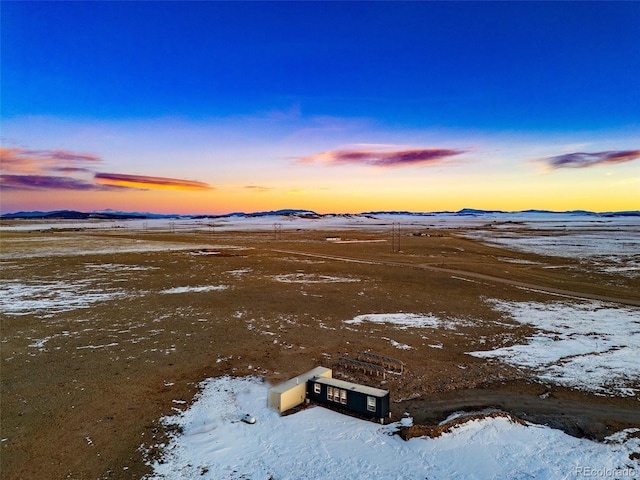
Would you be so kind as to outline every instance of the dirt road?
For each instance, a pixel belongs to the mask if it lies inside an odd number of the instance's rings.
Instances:
[[[271,249],[275,252],[305,256],[330,260],[375,265],[420,269],[426,270],[491,282],[504,284],[516,287],[524,288],[553,295],[561,296],[578,299],[595,300],[633,306],[640,306],[640,300],[628,298],[624,298],[592,294],[591,293],[579,292],[538,285],[480,273],[463,270],[440,267],[423,263],[419,264],[406,262],[400,262],[365,259],[335,255],[321,254],[289,250]]]
[[[624,400],[608,398],[595,399],[591,397],[569,399],[555,398],[553,394],[547,391],[540,394],[478,389],[470,389],[434,394],[420,399],[403,402],[402,407],[412,415],[416,424],[436,424],[442,421],[450,414],[457,411],[480,411],[486,409],[494,409],[510,413],[523,420],[560,429],[573,436],[601,440],[618,430],[621,423],[627,427],[640,427],[640,408],[632,403],[638,403],[633,399]]]

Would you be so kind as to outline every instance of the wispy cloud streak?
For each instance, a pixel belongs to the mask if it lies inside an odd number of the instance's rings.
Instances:
[[[13,175],[0,175],[0,188],[7,190],[64,190],[87,191],[98,191],[111,190],[118,187],[100,185],[75,178],[44,175]]]
[[[85,169],[84,165],[93,165],[103,162],[101,158],[95,155],[84,153],[80,153],[63,150],[38,150],[19,148],[10,148],[0,147],[0,157],[2,161],[2,169],[6,171],[25,174],[42,174],[51,170],[57,170],[65,168]]]
[[[565,168],[582,168],[605,164],[615,164],[627,162],[640,159],[640,150],[619,150],[617,151],[607,151],[590,153],[582,152],[578,152],[555,156],[546,158],[542,160],[545,165],[552,169]]]
[[[166,189],[189,190],[210,190],[213,188],[206,183],[197,181],[172,178],[148,176],[111,173],[96,173],[94,177],[99,184],[108,185],[112,185],[135,188],[152,189]]]
[[[113,173],[96,173],[96,167],[103,162],[101,157],[86,153],[79,153],[66,150],[38,150],[22,148],[0,148],[1,165],[3,173],[0,177],[0,188],[7,190],[26,190],[30,191],[41,190],[109,191],[131,189],[145,190],[150,189],[205,190],[212,190],[211,186],[203,182],[173,178]]]
[[[322,163],[330,165],[349,165],[351,164],[381,167],[420,166],[441,164],[450,161],[451,158],[467,152],[467,150],[459,149],[433,148],[424,148],[422,149],[407,149],[387,151],[372,149],[350,149],[326,151],[299,159],[302,163]]]

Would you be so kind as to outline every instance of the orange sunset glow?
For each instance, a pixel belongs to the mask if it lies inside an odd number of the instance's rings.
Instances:
[[[383,2],[295,3],[263,2],[237,5],[217,2],[137,4],[105,2],[47,3],[4,2],[2,20],[2,137],[0,141],[0,212],[68,210],[211,214],[305,208],[320,213],[395,210],[427,212],[465,209],[633,211],[640,209],[640,98],[635,94],[640,70],[640,48],[636,38],[638,11],[636,2],[584,3],[561,2],[503,3],[408,2],[394,5]],[[96,31],[88,38],[78,24],[91,24]],[[113,18],[128,19],[126,24],[114,22]]]

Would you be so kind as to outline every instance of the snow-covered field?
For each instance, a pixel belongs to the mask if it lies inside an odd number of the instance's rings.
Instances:
[[[548,303],[491,301],[496,309],[505,313],[518,322],[534,326],[539,331],[527,339],[529,343],[501,348],[496,350],[470,352],[474,356],[484,358],[496,358],[513,365],[532,369],[541,381],[604,394],[636,396],[640,395],[640,308],[622,307],[595,301],[587,302],[554,302]]]
[[[119,253],[132,253],[178,251],[194,251],[203,250],[198,254],[203,254],[217,248],[228,250],[241,248],[233,246],[217,246],[209,244],[193,244],[163,241],[162,242],[102,237],[98,238],[82,237],[48,236],[44,234],[38,235],[36,232],[30,240],[23,237],[19,239],[2,238],[3,249],[0,253],[0,260],[7,261],[26,257],[31,258],[94,255],[103,255]],[[8,229],[0,228],[0,233]],[[33,246],[37,243],[37,247]]]
[[[635,431],[620,432],[604,444],[578,439],[544,426],[515,424],[503,417],[469,421],[436,439],[420,438],[405,442],[392,433],[398,425],[380,426],[316,407],[283,418],[266,408],[267,385],[256,378],[221,378],[207,380],[193,405],[181,414],[163,420],[182,426],[182,433],[170,439],[163,463],[154,463],[152,479],[260,479],[381,478],[427,479],[453,478],[504,479],[640,478],[640,463],[628,458],[631,451],[640,455],[640,439]],[[640,308],[566,298],[547,302],[509,302],[487,298],[487,302],[507,319],[536,329],[524,342],[490,350],[468,352],[475,357],[504,362],[528,370],[542,383],[566,386],[598,394],[640,398]],[[118,222],[130,229],[215,232],[238,230],[270,231],[276,222],[286,229],[366,228],[385,232],[393,222],[400,222],[405,230],[468,228],[465,235],[484,242],[537,254],[586,259],[604,272],[634,278],[640,275],[640,220],[635,217],[626,218],[561,215],[496,214],[477,216],[437,215],[391,215],[341,216],[306,219],[295,217],[232,218],[209,220],[149,220]],[[145,293],[127,289],[127,279],[152,266],[111,263],[85,263],[82,269],[67,278],[6,279],[0,282],[0,312],[9,316],[33,315],[42,318],[77,309],[83,309]],[[54,237],[43,231],[49,228],[115,228],[108,222],[54,222],[38,225],[30,239],[3,239],[2,269],[22,269],[17,259],[72,255],[165,251],[187,251],[201,255],[216,255],[217,251],[243,248],[203,243],[190,244],[117,238],[80,238],[60,232]],[[371,313],[344,320],[347,329],[363,329],[382,322],[403,330],[435,329],[465,335],[462,329],[473,325],[474,319],[441,318],[431,313]],[[255,272],[249,267],[224,272],[227,276],[210,284],[186,283],[155,291],[167,295],[223,291]],[[364,278],[297,272],[263,277],[284,284],[311,284],[364,282]],[[80,334],[65,330],[27,339],[34,352],[45,352],[56,338]],[[425,337],[416,334],[414,346],[383,337],[396,348],[416,351]],[[34,230],[31,223],[0,227],[0,231]],[[76,349],[108,348],[119,344],[110,341],[80,346]],[[257,417],[258,423],[250,426],[238,420],[246,411]],[[429,348],[446,349],[442,343],[432,343]],[[111,284],[102,282],[104,275],[112,279]],[[475,343],[469,350],[483,347]]]
[[[118,288],[105,288],[90,280],[66,280],[54,281],[50,280],[25,283],[14,280],[7,280],[0,283],[0,312],[6,315],[34,315],[44,318],[53,316],[58,313],[82,308],[86,309],[98,302],[118,299],[127,295],[125,290]]]
[[[165,447],[165,455],[161,462],[154,462],[149,480],[188,479],[306,479],[310,480],[331,478],[352,479],[525,479],[640,478],[640,463],[629,456],[640,451],[640,438],[634,437],[639,429],[629,429],[609,437],[605,444],[569,436],[560,431],[533,424],[521,425],[501,417],[469,421],[436,438],[414,438],[406,442],[393,433],[400,423],[385,426],[347,416],[319,407],[314,407],[283,417],[266,406],[268,385],[253,377],[219,377],[202,382],[202,391],[191,406],[183,412],[163,419],[166,424],[178,425],[181,429]],[[246,413],[256,416],[257,424],[249,425],[239,420]],[[402,423],[410,426],[411,419],[405,418]]]
[[[38,279],[27,283],[14,280],[7,280],[0,283],[0,312],[6,315],[34,315],[41,318],[54,317],[57,313],[90,308],[97,303],[143,295],[145,292],[133,292],[124,288],[105,286],[99,283],[100,277],[96,277],[79,280],[72,279],[51,281]],[[169,288],[158,292],[162,294],[175,294],[219,291],[228,289],[228,285],[205,285],[203,286],[184,286]],[[128,272],[123,269],[120,274]]]
[[[254,231],[274,230],[275,226],[283,231],[301,228],[324,230],[347,228],[380,228],[389,227],[394,223],[402,227],[431,227],[441,229],[455,229],[469,227],[487,227],[487,231],[494,229],[501,231],[506,235],[518,228],[524,228],[536,230],[543,234],[561,230],[568,232],[575,231],[585,231],[638,230],[640,226],[640,217],[626,217],[583,215],[575,213],[529,212],[480,212],[476,214],[438,213],[408,214],[387,212],[381,213],[310,216],[298,215],[233,216],[227,217],[196,219],[185,218],[175,219],[143,219],[119,220],[115,222],[111,220],[34,220],[12,221],[0,227],[0,231],[45,231],[53,229],[65,229],[136,230],[152,232],[162,230],[169,230],[174,232],[200,230],[211,233],[231,230]]]
[[[524,217],[517,221],[509,221],[497,224],[491,224],[466,232],[464,236],[486,243],[535,254],[577,259],[588,259],[602,272],[640,278],[640,221],[637,217],[597,218],[576,216],[555,218],[542,216],[534,218]]]
[[[601,394],[640,397],[640,308],[618,306],[596,301],[574,302],[511,302],[487,300],[493,307],[515,321],[535,327],[538,331],[527,339],[527,343],[500,348],[495,350],[469,352],[474,357],[498,359],[509,364],[530,369],[539,380],[545,383],[565,386]],[[354,326],[369,323],[383,323],[401,329],[431,329],[452,330],[472,324],[469,320],[457,319],[443,319],[430,314],[400,313],[360,315],[343,323]],[[399,348],[414,348],[419,345],[395,345]]]
[[[54,230],[76,229],[117,231],[126,230],[150,232],[159,231],[184,232],[273,231],[276,226],[279,232],[302,229],[315,230],[348,229],[364,229],[387,231],[394,223],[405,231],[436,229],[469,229],[464,235],[475,240],[536,254],[575,258],[589,257],[604,272],[634,277],[640,277],[640,217],[600,216],[572,213],[528,212],[484,212],[475,214],[437,213],[413,214],[385,213],[346,215],[325,215],[314,218],[294,215],[236,216],[211,219],[149,219],[112,221],[104,220],[16,221],[0,226],[0,232],[37,231],[46,232]],[[166,243],[161,246],[141,242],[124,245],[118,240],[113,240],[115,246],[103,245],[103,250],[134,251],[150,251],[156,248],[167,249]],[[43,249],[43,255],[60,255],[59,251]],[[60,248],[60,237],[56,236],[56,248]],[[185,245],[175,244],[173,248],[184,249]],[[83,246],[75,253],[81,255]]]

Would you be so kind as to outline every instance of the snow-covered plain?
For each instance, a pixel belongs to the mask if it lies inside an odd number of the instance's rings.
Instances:
[[[501,417],[469,421],[436,438],[416,438],[406,441],[393,434],[400,424],[411,425],[411,418],[386,426],[350,417],[317,406],[283,417],[266,407],[268,386],[256,377],[220,377],[203,381],[201,392],[190,407],[181,413],[162,419],[166,425],[178,425],[182,432],[174,435],[166,446],[164,459],[151,463],[153,471],[147,480],[192,479],[216,480],[229,479],[321,479],[332,478],[351,479],[524,479],[633,478],[640,477],[640,462],[630,459],[631,453],[640,452],[640,438],[634,437],[638,429],[631,429],[618,433],[602,443],[571,437],[558,430],[532,424],[522,425]],[[244,424],[239,419],[247,412],[258,419],[255,425]]]
[[[164,242],[125,239],[119,238],[92,238],[85,236],[81,237],[53,236],[44,233],[40,234],[34,233],[32,237],[28,239],[22,238],[18,239],[6,238],[2,239],[3,248],[0,252],[0,260],[7,261],[20,258],[59,257],[67,256],[102,255],[124,253],[133,253],[178,251],[195,251],[209,249],[222,248],[226,250],[239,249],[243,247],[227,246],[221,247],[210,244],[196,243],[191,244],[185,243],[162,241]],[[8,229],[0,228],[0,233]],[[38,243],[37,249],[32,245]]]
[[[89,308],[96,303],[125,297],[127,293],[122,289],[116,288],[107,288],[97,285],[93,281],[81,280],[39,281],[31,283],[25,283],[13,280],[6,280],[0,283],[0,312],[7,315],[27,315],[32,314],[42,318],[54,316],[56,313]]]
[[[42,249],[42,256],[61,255],[61,238],[65,229],[156,232],[160,231],[218,233],[233,231],[273,231],[276,227],[283,235],[289,230],[367,229],[380,232],[387,237],[392,224],[399,225],[402,231],[427,231],[431,229],[469,229],[462,235],[487,243],[536,254],[575,258],[587,257],[604,272],[634,277],[640,277],[640,217],[584,214],[568,212],[532,212],[425,213],[421,214],[391,213],[371,213],[336,215],[290,215],[238,216],[205,218],[107,220],[12,221],[0,226],[0,232],[31,231],[35,236],[33,241],[45,241],[37,232],[50,236],[50,232],[59,232],[48,240],[55,240],[55,249]],[[194,249],[196,245],[175,244],[171,245],[137,241],[127,243],[114,239],[102,247],[102,251],[152,251],[158,249]],[[82,254],[86,246],[75,245],[75,254]],[[11,251],[19,254],[19,249],[12,245]],[[69,247],[73,248],[73,238],[69,237]],[[9,238],[2,242],[15,242]],[[62,252],[68,250],[62,244]]]
[[[601,394],[621,396],[640,396],[640,308],[626,307],[595,301],[574,301],[542,303],[536,302],[509,302],[494,300],[487,300],[494,308],[517,322],[534,326],[538,331],[527,339],[527,343],[486,351],[468,352],[473,356],[481,358],[493,358],[520,367],[531,369],[540,381]],[[443,319],[430,314],[402,313],[364,314],[343,322],[353,326],[369,323],[383,323],[401,329],[432,329],[451,330],[472,325],[470,321],[462,319]],[[408,345],[395,345],[399,348],[413,348]]]
[[[627,396],[637,396],[640,392],[640,308],[618,306],[595,301],[583,302],[508,302],[492,300],[494,308],[509,315],[513,320],[536,327],[539,331],[528,338],[528,343],[500,348],[495,350],[470,352],[472,356],[483,358],[496,358],[513,365],[532,369],[541,381],[599,393]]]
[[[393,427],[364,422],[320,408],[312,408],[284,418],[266,408],[266,386],[254,378],[221,378],[204,381],[202,393],[191,407],[181,415],[164,420],[182,425],[184,433],[175,437],[167,447],[166,463],[154,464],[154,479],[224,478],[329,478],[516,478],[640,478],[639,462],[629,460],[629,452],[640,452],[640,440],[621,432],[605,444],[572,438],[557,430],[532,425],[525,427],[499,417],[470,422],[437,439],[416,439],[406,442],[391,434]],[[242,247],[214,246],[215,236],[208,242],[188,244],[112,238],[91,240],[57,232],[54,237],[46,229],[82,228],[188,232],[269,231],[278,223],[285,235],[288,230],[370,229],[386,236],[392,223],[400,222],[403,231],[437,229],[467,229],[466,234],[478,240],[528,252],[574,258],[587,258],[591,265],[600,263],[602,271],[634,277],[640,274],[640,219],[636,217],[598,217],[569,214],[495,214],[463,216],[454,214],[418,215],[378,214],[313,218],[287,217],[226,218],[207,220],[137,220],[117,222],[79,222],[21,223],[0,226],[0,232],[32,230],[30,239],[3,238],[2,268],[20,268],[11,262],[18,258],[110,253],[199,250],[202,255],[218,254],[216,250]],[[640,396],[640,309],[593,302],[516,303],[489,300],[496,309],[539,330],[525,344],[469,354],[507,362],[531,370],[542,381],[604,394]],[[84,308],[132,294],[117,286],[100,288],[96,276],[116,270],[124,277],[146,267],[86,263],[96,278],[90,282],[73,278],[46,282],[5,280],[0,283],[0,311],[8,315],[34,314],[43,317],[69,309]],[[367,323],[393,323],[400,329],[458,329],[462,320],[438,318],[430,314],[366,314],[345,322],[352,328]],[[291,283],[359,281],[350,277],[326,277],[294,274],[271,279]],[[219,286],[177,287],[163,292],[170,294],[216,290]],[[56,334],[31,340],[30,347],[44,351]],[[247,425],[237,420],[248,411],[259,419],[257,425]],[[113,343],[76,347],[90,349],[111,347]],[[233,277],[251,272],[241,270],[226,272]],[[399,348],[417,348],[386,339]],[[38,242],[37,253],[32,246],[19,242]],[[443,348],[443,344],[431,344],[431,348]],[[59,336],[75,335],[64,330]]]
[[[0,312],[6,315],[16,316],[21,315],[34,315],[41,318],[53,317],[57,313],[90,308],[97,303],[120,299],[144,294],[144,292],[132,292],[123,288],[107,287],[98,283],[99,277],[80,280],[68,280],[50,281],[36,280],[28,283],[12,280],[0,281]],[[173,294],[209,292],[227,290],[228,285],[206,285],[204,286],[182,286],[165,289],[158,292],[162,294]]]
[[[577,259],[588,258],[600,271],[612,274],[619,274],[631,277],[640,277],[640,219],[636,217],[600,218],[562,215],[554,216],[540,215],[524,215],[517,219],[499,223],[493,223],[465,232],[464,236],[486,243],[535,254]]]
[[[481,212],[470,214],[450,212],[418,213],[376,212],[374,213],[310,215],[256,215],[207,218],[105,220],[16,220],[0,225],[0,231],[42,231],[74,229],[127,230],[155,231],[168,230],[175,232],[199,230],[210,233],[234,230],[248,231],[273,230],[276,225],[283,231],[302,228],[322,230],[346,228],[386,228],[395,223],[403,227],[431,227],[439,229],[473,227],[487,227],[508,231],[523,227],[536,230],[543,234],[553,230],[580,231],[597,229],[603,232],[614,230],[624,231],[629,229],[637,231],[640,227],[640,217],[584,214],[568,212]]]

